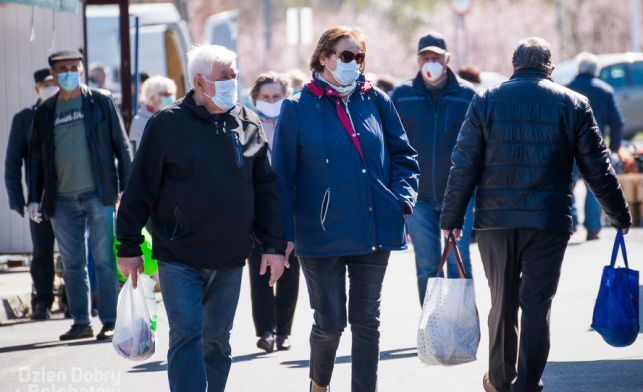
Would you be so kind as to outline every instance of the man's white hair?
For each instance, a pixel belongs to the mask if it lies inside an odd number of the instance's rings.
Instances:
[[[597,56],[591,53],[587,52],[581,52],[575,57],[579,65],[578,70],[579,74],[589,74],[595,76],[597,75],[598,65],[598,61]]]
[[[151,104],[151,99],[163,93],[168,93],[174,96],[176,93],[177,88],[173,80],[160,75],[156,75],[149,78],[142,84],[141,89],[141,95],[143,102],[147,104]]]
[[[193,47],[187,54],[188,60],[188,73],[191,85],[194,85],[194,77],[199,74],[207,78],[210,74],[214,63],[235,66],[237,55],[232,51],[222,46],[216,45],[202,45]]]

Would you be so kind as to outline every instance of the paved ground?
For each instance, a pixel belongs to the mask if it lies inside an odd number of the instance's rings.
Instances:
[[[86,340],[69,343],[57,342],[57,336],[68,328],[69,321],[26,322],[0,327],[0,391],[114,391],[125,392],[145,390],[167,391],[165,352],[167,348],[167,321],[162,311],[159,322],[159,341],[156,354],[145,362],[129,362],[117,356],[110,344]],[[593,305],[598,287],[602,267],[610,257],[613,230],[604,230],[602,240],[589,243],[582,243],[583,232],[574,236],[568,250],[558,294],[552,312],[552,350],[544,378],[547,391],[643,391],[643,335],[629,348],[613,348],[604,343],[598,335],[589,329]],[[381,391],[411,392],[416,391],[481,391],[480,381],[487,364],[487,332],[485,321],[490,305],[488,290],[475,245],[472,251],[477,300],[482,322],[482,338],[477,362],[450,368],[424,366],[417,360],[415,336],[420,311],[415,284],[413,253],[409,251],[393,253],[384,285],[382,322],[381,359],[379,379]],[[248,278],[244,276],[242,292],[232,337],[234,361],[228,385],[228,391],[307,391],[308,361],[308,334],[312,318],[303,279],[292,339],[293,350],[264,355],[256,348],[250,312]],[[350,332],[346,331],[340,346],[333,381],[333,391],[350,391]],[[643,229],[638,229],[626,236],[632,265],[639,270],[643,268]],[[28,283],[28,275],[22,272],[22,280]],[[5,275],[0,274],[0,281],[6,280]],[[15,273],[10,279],[19,279]]]

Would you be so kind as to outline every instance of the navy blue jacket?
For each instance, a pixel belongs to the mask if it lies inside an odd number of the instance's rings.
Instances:
[[[275,169],[279,175],[278,183],[288,241],[295,241],[295,255],[306,257],[326,257],[365,254],[383,250],[397,250],[407,248],[403,214],[410,213],[415,203],[419,171],[415,152],[409,143],[395,108],[387,95],[360,77],[357,87],[345,104],[336,92],[328,84],[315,79],[298,94],[285,101],[277,122],[272,160]],[[350,135],[345,125],[355,128]]]
[[[22,181],[22,174],[23,162],[25,169],[25,174],[28,173],[28,158],[29,144],[34,113],[36,105],[24,109],[14,115],[10,130],[5,160],[5,184],[8,195],[10,208],[23,215],[23,211],[26,204]]]
[[[441,203],[445,190],[451,164],[451,153],[454,147],[469,104],[475,92],[471,84],[456,77],[451,70],[447,69],[448,75],[447,82],[437,102],[433,102],[430,90],[426,87],[420,73],[413,79],[409,79],[393,90],[391,98],[398,112],[413,148],[417,151],[420,170],[419,200]]]
[[[613,88],[608,84],[597,78],[592,75],[586,74],[579,74],[567,87],[587,97],[589,100],[595,119],[603,137],[606,135],[606,131],[609,126],[610,146],[610,150],[616,152],[619,148],[622,140],[624,121],[621,111],[615,97]]]

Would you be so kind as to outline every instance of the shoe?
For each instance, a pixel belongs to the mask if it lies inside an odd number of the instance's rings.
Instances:
[[[594,231],[588,231],[587,234],[586,241],[598,240],[599,238],[598,232]]]
[[[100,332],[96,335],[96,340],[100,341],[107,340],[111,340],[114,334],[114,330],[115,324],[112,322],[107,322],[105,323],[104,323],[102,328]]]
[[[33,305],[33,308],[31,316],[31,320],[47,320],[51,318],[51,313],[48,306],[45,304],[41,303],[37,303]]]
[[[87,324],[76,324],[71,326],[70,330],[60,336],[60,340],[62,341],[80,339],[86,338],[93,337],[93,331],[91,325]]]
[[[290,350],[291,346],[288,335],[277,335],[276,340],[277,350],[284,351]]]
[[[269,331],[268,332],[264,332],[261,337],[257,342],[257,347],[267,352],[268,353],[270,353],[274,351],[275,341],[275,337],[273,333],[274,332]]]
[[[483,379],[483,388],[485,391],[486,392],[497,392],[497,389],[492,385],[490,381],[488,372],[484,374]]]

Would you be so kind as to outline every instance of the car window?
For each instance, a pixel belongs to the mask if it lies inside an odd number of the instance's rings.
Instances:
[[[640,61],[632,63],[631,68],[631,76],[632,84],[635,86],[643,86],[643,61]]]
[[[621,88],[627,87],[627,68],[626,64],[615,64],[602,68],[599,75],[600,79],[610,84],[613,88],[617,90]]]

